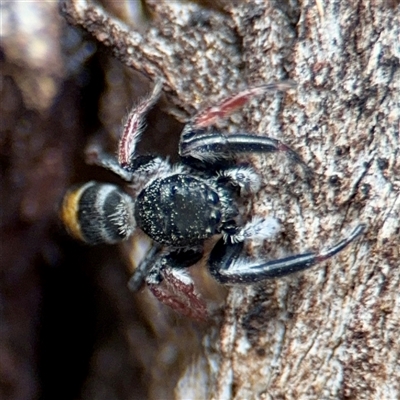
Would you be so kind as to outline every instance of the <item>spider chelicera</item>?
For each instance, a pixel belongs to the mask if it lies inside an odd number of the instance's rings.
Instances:
[[[279,140],[245,133],[224,134],[212,128],[217,119],[225,117],[243,105],[251,98],[269,91],[285,91],[295,86],[291,81],[282,81],[249,88],[227,98],[216,105],[199,112],[186,124],[182,132],[179,145],[180,162],[172,167],[168,161],[157,156],[140,156],[134,152],[143,129],[145,115],[158,99],[162,90],[162,82],[157,82],[151,94],[132,109],[128,116],[119,143],[118,158],[105,153],[101,149],[93,147],[89,152],[90,161],[112,171],[126,181],[129,194],[116,185],[95,182],[91,181],[70,190],[64,198],[60,216],[71,234],[89,244],[115,243],[130,237],[136,229],[140,229],[153,240],[153,244],[146,257],[137,267],[129,283],[130,290],[137,291],[145,282],[159,300],[184,314],[197,319],[205,319],[208,315],[207,304],[199,294],[187,269],[202,258],[204,251],[204,241],[216,235],[221,236],[210,253],[208,261],[209,273],[221,284],[249,284],[286,275],[306,269],[335,255],[341,251],[363,232],[365,225],[359,224],[350,235],[335,245],[319,253],[310,252],[274,260],[251,260],[242,255],[245,240],[271,238],[279,231],[280,225],[276,219],[270,216],[265,218],[258,217],[246,222],[239,205],[240,200],[257,192],[261,185],[261,176],[249,165],[238,165],[237,156],[246,153],[283,153],[307,171],[307,167],[297,153]]]

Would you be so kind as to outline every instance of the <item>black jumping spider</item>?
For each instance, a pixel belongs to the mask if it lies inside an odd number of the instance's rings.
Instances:
[[[279,231],[279,224],[274,217],[259,218],[243,223],[238,204],[239,198],[256,193],[261,186],[261,178],[251,166],[237,166],[237,155],[244,153],[259,153],[282,152],[295,162],[307,168],[299,156],[279,140],[242,133],[224,134],[210,128],[217,119],[225,117],[256,95],[273,90],[286,90],[294,86],[289,82],[271,83],[247,89],[222,101],[219,105],[207,108],[194,116],[184,127],[179,144],[180,163],[172,166],[165,160],[156,156],[139,156],[135,154],[135,148],[143,129],[144,115],[161,95],[162,85],[159,81],[150,96],[141,101],[129,114],[119,144],[118,159],[97,149],[91,149],[91,161],[114,172],[128,183],[129,195],[118,186],[94,182],[89,182],[70,191],[65,197],[62,208],[62,219],[72,235],[90,244],[113,243],[129,238],[138,227],[153,240],[153,246],[143,262],[138,266],[129,283],[131,290],[138,290],[145,281],[158,299],[184,314],[201,319],[207,317],[207,306],[198,293],[186,268],[198,262],[203,254],[203,242],[214,235],[222,235],[209,255],[209,272],[219,282],[225,284],[252,283],[289,274],[306,269],[337,254],[363,232],[364,226],[360,225],[345,239],[325,251],[318,253],[307,253],[270,261],[246,259],[242,254],[244,241],[248,239],[269,239]]]

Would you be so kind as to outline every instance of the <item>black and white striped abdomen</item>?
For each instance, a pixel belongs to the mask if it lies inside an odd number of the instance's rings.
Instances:
[[[61,210],[61,217],[68,230],[73,236],[90,244],[108,243],[109,244],[118,242],[127,238],[133,233],[136,224],[133,215],[133,201],[131,197],[120,189],[117,185],[105,184],[92,181],[72,189],[65,195]]]

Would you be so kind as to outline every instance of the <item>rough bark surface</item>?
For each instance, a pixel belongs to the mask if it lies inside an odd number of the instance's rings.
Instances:
[[[221,126],[230,130],[243,129],[283,140],[299,153],[315,173],[311,183],[302,180],[302,174],[281,156],[251,159],[265,175],[265,186],[251,204],[254,214],[277,216],[282,224],[282,232],[276,240],[261,247],[248,247],[249,254],[272,258],[325,247],[335,243],[361,221],[367,224],[367,232],[348,249],[332,260],[296,276],[249,287],[235,287],[230,290],[220,325],[207,328],[197,357],[187,357],[174,392],[175,398],[257,399],[394,399],[400,397],[400,316],[400,198],[399,124],[400,118],[400,6],[386,1],[245,1],[225,6],[224,12],[203,8],[200,4],[159,1],[147,1],[153,19],[145,32],[132,31],[95,4],[82,0],[63,2],[63,12],[71,23],[82,26],[124,63],[153,79],[160,76],[164,79],[172,114],[183,120],[210,99],[225,95],[249,84],[289,78],[298,82],[297,90],[252,102],[250,106]],[[148,385],[160,385],[169,378],[166,374]],[[151,393],[162,393],[160,386]]]

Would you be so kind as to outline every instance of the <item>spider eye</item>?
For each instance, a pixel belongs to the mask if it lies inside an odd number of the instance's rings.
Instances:
[[[218,225],[221,220],[222,216],[221,212],[219,210],[215,210],[211,213],[210,218],[210,223],[213,225]]]
[[[219,203],[219,195],[218,197],[217,193],[213,192],[210,191],[208,194],[208,199],[210,202],[211,203],[215,205]]]

